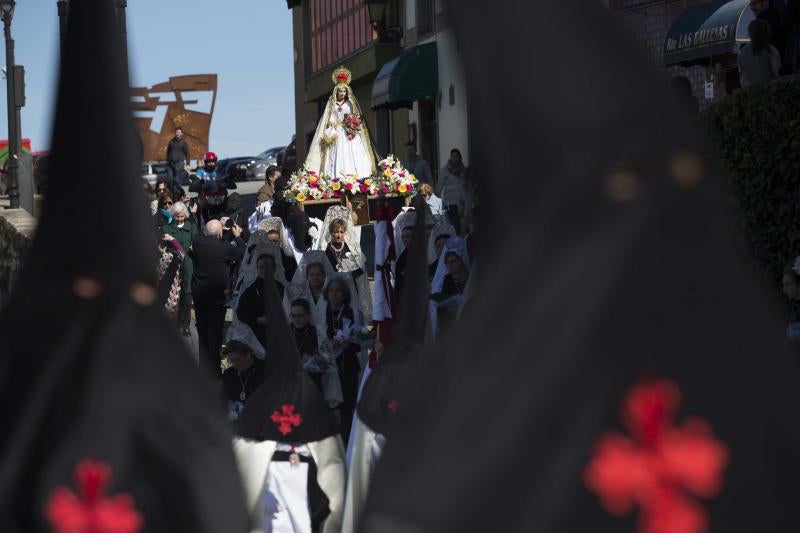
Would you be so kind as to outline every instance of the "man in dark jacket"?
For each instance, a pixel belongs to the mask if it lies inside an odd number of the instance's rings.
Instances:
[[[220,377],[220,355],[223,337],[222,337],[226,311],[225,305],[229,295],[229,269],[231,264],[242,260],[245,250],[245,244],[240,237],[242,229],[236,224],[230,230],[235,240],[228,242],[222,240],[223,226],[219,220],[211,220],[206,225],[204,234],[196,236],[192,243],[192,253],[194,264],[192,287],[200,351],[199,362],[201,369],[217,379]]]
[[[183,180],[184,174],[184,166],[189,165],[190,157],[189,147],[186,141],[183,137],[183,131],[180,126],[175,129],[175,136],[169,141],[166,152],[168,167],[170,175],[170,179],[174,185],[180,185]]]

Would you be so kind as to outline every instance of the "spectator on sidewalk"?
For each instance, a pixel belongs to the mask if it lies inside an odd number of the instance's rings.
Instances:
[[[416,143],[409,141],[405,146],[406,159],[402,161],[403,167],[414,175],[420,183],[427,183],[433,185],[434,181],[430,166],[427,161],[426,161],[417,155]]]
[[[245,243],[239,238],[243,229],[236,224],[230,229],[234,239],[230,242],[222,241],[223,227],[219,220],[211,220],[206,224],[204,234],[197,234],[192,243],[192,250],[194,266],[191,289],[194,301],[200,352],[199,362],[201,370],[216,379],[220,379],[220,358],[226,310],[226,303],[229,297],[230,265],[241,261],[245,251]]]
[[[183,131],[181,127],[176,127],[174,136],[169,142],[167,146],[167,157],[169,177],[171,183],[177,185],[181,185],[184,180],[185,169],[190,163],[190,153],[188,144],[183,137]]]
[[[449,222],[455,229],[457,235],[461,235],[461,218],[465,215],[466,173],[466,167],[464,166],[460,149],[452,148],[447,165],[441,171],[437,188]]]
[[[168,190],[166,190],[158,193],[157,206],[157,210],[153,217],[155,227],[160,229],[169,224],[172,223],[172,215],[171,210],[174,204],[172,193]]]
[[[781,11],[773,5],[773,1],[769,0],[750,0],[750,6],[757,19],[765,22],[768,26],[770,30],[770,41],[778,51],[780,57],[786,49],[788,34],[784,28]]]
[[[743,89],[759,84],[768,82],[778,77],[781,64],[780,54],[776,48],[770,44],[770,25],[762,19],[755,19],[748,25],[748,33],[751,40],[740,49],[738,57],[738,65],[740,73],[740,82]]]
[[[189,252],[192,242],[199,232],[198,228],[192,220],[192,210],[182,202],[176,202],[172,208],[173,222],[161,228],[164,233],[175,238],[187,253],[183,262],[183,273],[182,292],[177,319],[183,337],[190,337],[189,327],[191,317],[192,299],[191,283],[193,274],[193,265],[192,256]],[[196,204],[192,207],[197,210]]]

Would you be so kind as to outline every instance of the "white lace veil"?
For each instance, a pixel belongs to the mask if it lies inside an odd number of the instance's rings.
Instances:
[[[290,242],[289,234],[280,217],[271,216],[266,218],[259,223],[258,229],[267,232],[275,230],[279,232],[281,242],[280,246],[284,254],[290,257],[294,257],[294,252]]]
[[[348,95],[347,97],[351,105],[353,113],[356,113],[364,118],[359,134],[370,156],[372,163],[372,174],[376,175],[376,167],[375,162],[377,159],[372,147],[365,119],[360,106],[349,84],[343,83],[335,85],[332,91],[322,116],[320,119],[311,143],[304,166],[307,170],[321,173],[325,167],[324,155],[325,157],[323,134],[328,125],[336,103],[336,92],[338,88],[342,86],[346,87]]]
[[[323,307],[321,296],[316,306],[307,280],[307,269],[309,265],[317,263],[322,265],[325,274],[326,280],[334,274],[336,274],[324,251],[318,250],[309,250],[302,257],[295,272],[291,283],[287,285],[284,294],[284,306],[288,314],[291,302],[299,298],[303,298],[308,301],[312,309],[312,319],[315,324],[317,323],[317,315]]]
[[[264,348],[250,327],[239,320],[234,316],[234,318],[231,324],[227,329],[226,334],[226,342],[230,342],[235,340],[243,343],[250,347],[256,357],[263,360],[266,354]]]
[[[454,252],[460,257],[464,264],[465,269],[469,270],[470,265],[466,242],[462,237],[452,237],[446,241],[441,254],[439,258],[437,268],[431,286],[431,294],[441,292],[444,279],[448,272],[445,263],[445,256],[450,252]]]
[[[323,291],[324,296],[329,284],[335,279],[343,281],[350,294],[350,306],[353,310],[354,318],[355,323],[360,326],[367,324],[363,308],[362,303],[358,297],[354,282],[352,276],[347,273],[334,273],[327,277]],[[322,308],[323,312],[319,313],[317,321],[317,327],[323,331],[327,330],[326,316],[327,312],[327,301],[323,299],[321,300],[323,303]]]
[[[345,224],[345,241],[360,267],[363,268],[364,260],[360,245],[360,239],[352,219],[351,213],[347,207],[340,205],[333,205],[326,212],[325,218],[320,229],[320,237],[317,245],[317,249],[325,251],[331,241],[330,224],[335,220],[342,220]]]
[[[415,224],[417,212],[413,209],[409,208],[406,208],[394,219],[393,223],[396,256],[399,256],[405,249],[402,240],[402,232],[404,228],[411,227]],[[426,225],[434,225],[434,218],[429,211],[426,214]]]
[[[363,274],[356,279],[357,292],[353,294],[353,300],[358,299],[366,321],[371,322],[372,310],[372,297],[369,286],[365,264],[365,259],[360,246],[360,236],[356,231],[349,211],[345,206],[337,205],[329,208],[324,219],[319,242],[319,250],[325,250],[331,241],[330,228],[330,223],[335,220],[343,220],[345,224],[345,242],[353,255],[353,259],[359,269],[365,270]]]
[[[442,291],[443,283],[444,279],[448,272],[445,262],[445,258],[448,253],[453,252],[459,256],[464,264],[465,269],[469,272],[470,265],[466,242],[462,237],[452,237],[446,241],[439,258],[435,275],[431,284],[431,294],[435,294]],[[438,336],[439,330],[439,324],[438,315],[439,309],[437,303],[431,300],[429,304],[429,317],[431,324],[431,328],[434,336]],[[469,295],[462,294],[459,299],[457,315],[459,316],[461,308]]]
[[[453,226],[449,224],[439,224],[434,226],[429,237],[428,244],[428,263],[429,265],[440,259],[436,256],[435,245],[436,240],[443,235],[447,235],[451,238],[457,235]]]
[[[276,245],[268,240],[266,232],[262,230],[258,230],[252,234],[248,242],[247,248],[241,265],[235,286],[234,295],[232,302],[234,311],[238,306],[239,300],[244,291],[254,282],[257,277],[257,258],[261,255],[265,253],[272,255],[275,261],[275,268],[274,279],[286,286],[287,284],[282,262],[281,251]]]
[[[239,320],[236,311],[241,297],[244,292],[257,279],[257,258],[264,254],[268,254],[273,257],[275,264],[275,270],[274,279],[286,286],[285,275],[281,259],[281,250],[273,243],[268,240],[266,232],[261,229],[251,234],[239,272],[232,301],[233,317],[232,322],[226,333],[226,341],[239,340],[248,344],[259,358],[263,359],[265,355],[263,347],[249,326]]]

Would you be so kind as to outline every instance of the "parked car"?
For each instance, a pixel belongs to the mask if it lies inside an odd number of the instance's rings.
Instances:
[[[169,174],[167,163],[161,162],[142,162],[142,177],[147,180],[154,187],[158,178],[168,178]]]
[[[247,179],[246,176],[247,167],[256,161],[256,156],[247,156],[245,157],[239,157],[227,158],[218,160],[217,167],[217,173],[221,175],[232,179],[236,181],[243,181]]]
[[[289,144],[280,151],[277,156],[277,164],[282,167],[285,174],[289,174],[295,171],[298,167],[296,155],[296,136],[293,134]]]
[[[266,170],[269,166],[277,164],[277,156],[285,147],[274,147],[266,150],[256,156],[256,161],[248,166],[246,172],[246,178],[249,180],[257,180],[261,181],[265,180],[266,174]]]

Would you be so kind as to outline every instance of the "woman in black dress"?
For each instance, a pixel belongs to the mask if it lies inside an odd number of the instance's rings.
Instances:
[[[323,295],[326,302],[325,318],[326,336],[336,358],[336,363],[342,390],[343,401],[341,407],[341,434],[346,444],[348,440],[354,411],[356,405],[360,365],[358,358],[360,346],[351,341],[351,328],[361,328],[361,318],[354,311],[351,305],[351,292],[346,282],[339,275],[329,280],[325,287]]]

